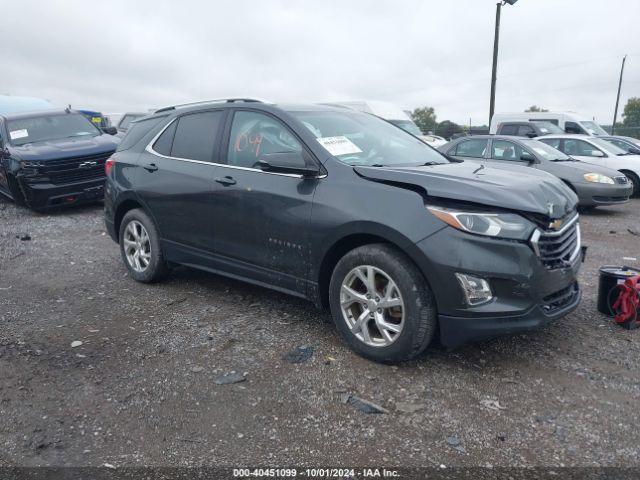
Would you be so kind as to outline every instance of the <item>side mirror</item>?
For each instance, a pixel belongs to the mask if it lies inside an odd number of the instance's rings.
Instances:
[[[590,156],[594,157],[598,157],[601,158],[605,156],[605,155],[602,151],[598,150],[592,150]]]
[[[261,169],[267,172],[294,174],[302,175],[304,177],[311,177],[319,175],[319,168],[305,160],[305,154],[301,152],[277,152],[261,155],[258,162]]]
[[[533,132],[530,132],[525,135],[530,138],[534,138],[538,136],[537,133]]]
[[[108,126],[110,127],[101,127],[102,132],[106,134],[112,135],[116,135],[118,132],[117,128],[112,126]]]
[[[537,161],[535,157],[530,153],[526,151],[523,151],[520,158],[521,161],[531,163],[536,163]]]
[[[640,155],[640,148],[634,147],[629,147],[628,150],[629,153],[636,155]]]

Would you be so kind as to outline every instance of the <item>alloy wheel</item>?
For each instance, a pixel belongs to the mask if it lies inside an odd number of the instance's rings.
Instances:
[[[138,220],[131,220],[124,231],[123,244],[125,255],[130,266],[137,272],[143,272],[148,268],[151,261],[151,248],[149,236],[144,226]]]
[[[379,268],[368,265],[356,267],[347,274],[341,285],[340,298],[340,304],[343,318],[354,336],[367,345],[374,347],[385,347],[391,345],[401,334],[404,324],[405,309],[401,293],[397,285],[389,275]]]

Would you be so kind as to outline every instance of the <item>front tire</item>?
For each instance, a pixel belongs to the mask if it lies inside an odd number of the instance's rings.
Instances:
[[[166,277],[169,269],[161,247],[160,237],[157,229],[151,218],[142,209],[133,209],[126,213],[120,225],[119,241],[122,258],[132,278],[143,283],[150,283],[159,281]]]
[[[11,176],[7,174],[7,182],[10,193],[13,200],[18,206],[27,206],[26,200],[20,187],[17,180]]]
[[[383,363],[392,363],[412,359],[424,351],[432,339],[437,328],[437,317],[434,297],[422,274],[408,257],[394,247],[383,244],[373,244],[357,248],[347,253],[338,263],[333,272],[329,289],[330,308],[338,331],[352,349],[366,358]]]
[[[626,171],[625,172],[621,172],[629,179],[629,181],[633,186],[633,190],[631,196],[632,197],[640,197],[640,178],[635,173]]]

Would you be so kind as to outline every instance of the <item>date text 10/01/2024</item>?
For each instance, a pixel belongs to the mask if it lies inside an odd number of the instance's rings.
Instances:
[[[357,476],[365,478],[395,478],[399,477],[399,473],[395,470],[380,468],[349,469],[333,468],[317,468],[305,469],[283,468],[242,468],[238,469],[233,469],[233,476],[237,478],[247,478],[256,477],[298,478],[302,477],[315,478],[353,478]]]

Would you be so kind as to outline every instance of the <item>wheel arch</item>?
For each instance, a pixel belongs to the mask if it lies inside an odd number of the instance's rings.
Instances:
[[[383,226],[368,228],[361,226],[351,229],[328,241],[323,243],[326,247],[321,257],[316,275],[317,283],[316,305],[325,310],[329,305],[329,287],[331,276],[336,265],[345,254],[354,249],[366,245],[380,243],[392,246],[408,257],[422,274],[429,287],[431,285],[417,257],[420,253],[415,243],[401,234]]]
[[[121,223],[126,213],[134,209],[139,208],[146,212],[146,210],[142,204],[134,198],[130,197],[120,202],[117,207],[114,214],[114,230],[119,243],[119,235]]]

